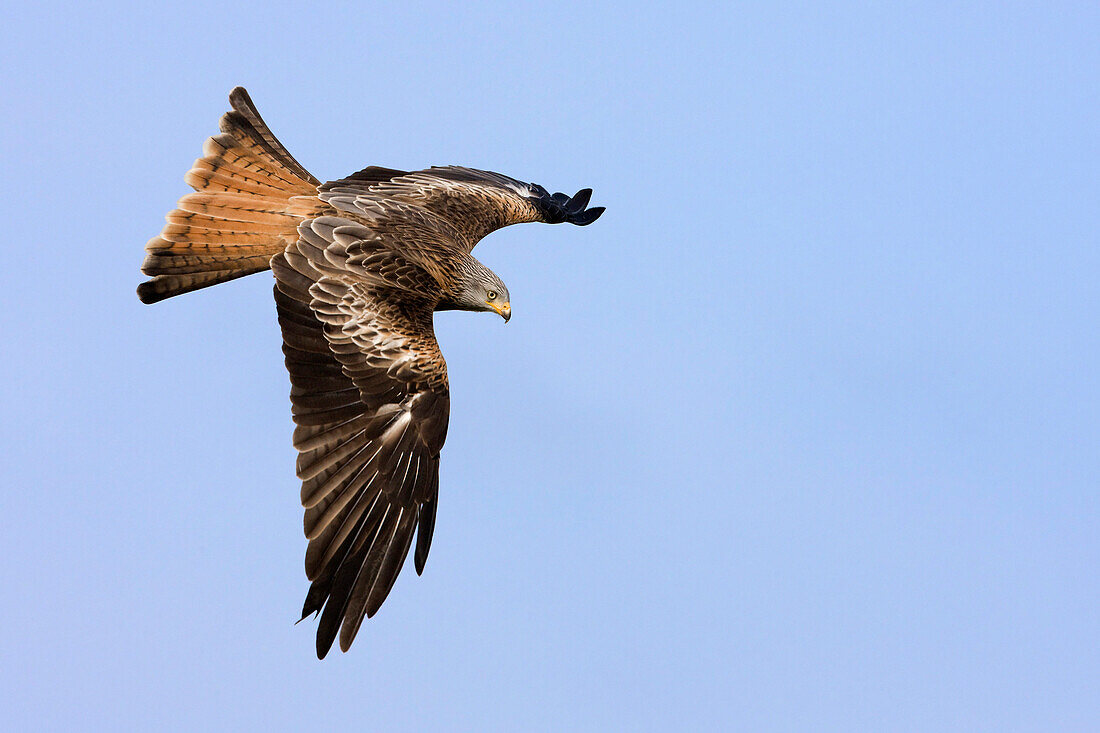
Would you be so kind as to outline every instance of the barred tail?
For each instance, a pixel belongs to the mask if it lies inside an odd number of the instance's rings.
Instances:
[[[298,239],[296,228],[303,216],[292,212],[291,197],[314,195],[320,182],[307,172],[289,153],[268,129],[245,90],[239,86],[229,95],[233,109],[221,118],[221,134],[207,140],[202,154],[184,178],[196,191],[181,198],[177,209],[167,215],[167,227],[146,245],[147,255],[141,269],[153,278],[139,285],[137,292],[142,302],[150,303],[268,269],[271,257]]]

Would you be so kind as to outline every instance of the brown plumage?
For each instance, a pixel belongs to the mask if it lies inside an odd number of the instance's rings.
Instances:
[[[421,574],[429,551],[436,514],[440,452],[448,429],[449,395],[446,366],[433,333],[433,312],[446,309],[491,311],[510,318],[508,291],[498,277],[469,254],[479,240],[497,228],[522,222],[591,224],[603,211],[602,207],[587,209],[590,190],[569,197],[495,173],[455,166],[411,172],[372,166],[337,181],[321,184],[291,156],[267,127],[243,87],[230,93],[231,110],[221,120],[221,134],[211,138],[185,179],[197,192],[183,197],[160,235],[149,242],[142,270],[152,278],[138,287],[140,300],[149,303],[271,268],[276,278],[275,298],[292,388],[291,395],[307,547],[306,572],[311,583],[302,614],[320,613],[316,653],[324,658],[338,634],[342,651],[349,648],[364,618],[374,615],[388,594],[416,537],[414,565]]]

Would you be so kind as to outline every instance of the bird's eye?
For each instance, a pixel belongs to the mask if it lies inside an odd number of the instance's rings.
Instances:
[[[497,292],[495,291],[491,290],[487,292],[487,300],[491,301],[495,300],[498,296]]]

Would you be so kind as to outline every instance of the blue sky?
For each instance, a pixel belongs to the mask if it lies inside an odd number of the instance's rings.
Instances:
[[[1100,346],[1099,11],[1094,3],[704,4],[331,4],[309,11],[288,4],[5,4],[0,29],[1,206],[7,229],[0,315],[0,434],[5,446],[0,680],[12,729],[725,730],[768,731],[1092,731],[1100,729]],[[590,185],[607,212],[594,227],[518,226],[493,234],[476,252],[510,286],[513,320],[451,312],[436,319],[453,386],[436,540],[423,578],[407,567],[379,615],[364,625],[350,654],[314,659],[312,621],[293,626],[307,587],[286,377],[267,274],[147,307],[134,297],[143,245],[187,188],[181,179],[239,83],[247,87],[275,133],[323,181],[375,164],[406,168],[455,163],[490,169],[568,192]]]

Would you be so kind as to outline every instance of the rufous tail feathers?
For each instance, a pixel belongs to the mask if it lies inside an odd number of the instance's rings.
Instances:
[[[184,196],[166,218],[168,222],[161,234],[148,242],[142,272],[152,277],[137,288],[141,302],[150,303],[268,269],[271,257],[298,239],[297,226],[303,217],[293,212],[291,197],[314,195],[320,182],[306,171],[270,132],[244,89],[238,86],[229,96],[233,110],[221,117],[221,133],[207,140],[202,153],[184,179],[197,192]]]

